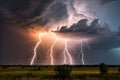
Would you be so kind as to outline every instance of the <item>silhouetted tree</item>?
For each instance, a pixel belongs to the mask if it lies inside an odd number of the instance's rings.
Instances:
[[[41,70],[41,67],[39,66],[38,65],[37,70]]]
[[[120,68],[118,71],[120,72]]]
[[[66,66],[56,66],[54,70],[55,70],[57,78],[64,80],[66,79],[64,78],[69,78],[69,80],[70,80],[70,74],[72,69],[70,67]]]
[[[104,63],[100,63],[100,68],[99,69],[102,75],[107,74],[108,70],[106,65]]]
[[[5,65],[1,68],[5,69],[8,68],[8,67],[9,66]]]

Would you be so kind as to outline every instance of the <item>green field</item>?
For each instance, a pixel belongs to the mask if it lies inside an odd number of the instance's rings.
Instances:
[[[24,66],[15,65],[13,66],[11,65],[7,66],[3,65],[5,66],[0,66],[0,80],[120,80],[120,66],[107,66],[107,68],[108,72],[105,74],[101,74],[100,69],[99,71],[100,66],[96,65],[97,66],[71,66],[67,65],[59,66],[26,66],[28,65]],[[59,69],[59,74],[58,72]],[[68,71],[69,69],[69,73]]]

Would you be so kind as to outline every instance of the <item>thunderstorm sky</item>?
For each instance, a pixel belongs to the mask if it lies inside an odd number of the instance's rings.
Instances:
[[[32,57],[33,55],[33,50],[35,45],[38,40],[36,35],[35,34],[40,31],[42,30],[49,31],[53,30],[54,32],[58,28],[61,35],[65,37],[70,37],[68,38],[73,39],[68,43],[69,49],[74,60],[75,64],[81,64],[81,61],[79,61],[77,53],[80,51],[81,44],[77,42],[81,39],[81,36],[90,39],[89,41],[85,42],[84,49],[84,53],[85,63],[89,65],[94,64],[98,64],[102,62],[113,65],[115,64],[120,65],[120,0],[0,0],[0,65],[14,65],[18,64],[25,65],[29,65]],[[35,61],[35,64],[40,65],[45,64],[49,64],[49,48],[53,42],[52,38],[47,38],[51,40],[42,39],[43,43],[39,46],[38,50],[38,54]],[[55,46],[55,64],[61,64],[61,59],[62,61],[63,55],[60,53],[63,53],[63,47],[65,47],[61,44],[63,43],[57,42]],[[76,34],[76,32],[81,33],[81,32],[84,34]],[[69,35],[67,34],[65,33],[69,33]]]

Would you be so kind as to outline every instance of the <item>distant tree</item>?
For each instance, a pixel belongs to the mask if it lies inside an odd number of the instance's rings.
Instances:
[[[107,66],[103,63],[100,63],[100,68],[99,69],[102,75],[109,73],[108,72]]]
[[[41,70],[41,68],[42,67],[38,66],[37,70]]]
[[[8,66],[6,65],[1,68],[5,69],[9,67]]]
[[[24,69],[26,67],[23,65],[22,64],[21,69]]]
[[[118,71],[120,72],[120,68]]]
[[[69,80],[70,80],[70,74],[72,69],[70,67],[66,66],[56,66],[54,70],[55,70],[56,75],[59,79],[66,80],[64,79],[69,78]]]

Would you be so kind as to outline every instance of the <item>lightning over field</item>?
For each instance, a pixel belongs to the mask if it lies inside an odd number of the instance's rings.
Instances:
[[[50,55],[51,61],[51,65],[54,65],[54,54],[53,56],[54,52],[54,47],[57,41],[57,39],[55,39],[54,43],[52,45],[50,51],[51,49]]]
[[[81,60],[83,65],[85,65],[84,58],[83,46],[83,42],[81,40],[81,56],[82,54]]]
[[[102,62],[106,63],[107,64],[120,64],[119,51],[120,53],[120,8],[120,0],[0,0],[0,65],[55,65],[62,65],[66,64],[71,65],[87,65],[98,64]]]
[[[73,65],[73,60],[71,55],[68,50],[68,45],[67,47],[68,40],[65,40],[65,47],[66,55],[68,56],[70,64]]]
[[[39,40],[35,46],[34,49],[34,53],[33,57],[31,61],[31,65],[35,64],[34,63],[34,61],[37,55],[37,49],[41,42],[41,40],[42,34],[39,34]]]
[[[48,34],[52,35],[52,36],[54,39],[53,43],[51,43],[49,54],[50,59],[50,63],[51,65],[55,65],[55,61],[56,61],[54,57],[55,53],[56,55],[55,51],[55,47],[57,42],[60,43],[58,42],[63,42],[62,46],[63,45],[64,46],[63,51],[63,59],[62,63],[64,64],[68,64],[73,65],[74,64],[74,60],[70,52],[69,51],[70,48],[67,47],[69,47],[68,44],[70,40],[70,38],[68,39],[61,37],[60,36],[61,34],[62,36],[61,32],[59,36],[58,37],[56,33],[52,32],[42,32],[44,33],[39,33],[38,38],[39,40],[36,44],[34,48],[34,54],[31,60],[30,64],[33,65],[34,65],[35,60],[37,56],[37,49],[40,49],[38,48],[42,42],[42,40],[41,42],[42,38],[46,38],[44,36],[48,37]],[[81,48],[80,49],[81,52],[77,55],[81,55],[80,54],[82,55],[81,59],[82,63],[80,63],[84,65],[85,64],[84,60],[83,45],[82,41],[80,41]]]

